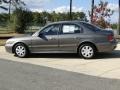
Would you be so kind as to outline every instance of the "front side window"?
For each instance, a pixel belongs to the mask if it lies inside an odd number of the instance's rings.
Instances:
[[[82,29],[78,26],[76,25],[63,25],[62,30],[62,34],[69,34],[80,33]]]
[[[40,32],[43,33],[45,35],[57,35],[59,31],[59,25],[52,25],[45,28],[45,29]]]

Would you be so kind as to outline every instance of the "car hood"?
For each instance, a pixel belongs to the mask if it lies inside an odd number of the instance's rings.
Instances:
[[[11,38],[12,39],[21,39],[30,38],[32,36],[30,35],[18,35]]]
[[[15,42],[22,41],[25,40],[23,41],[30,40],[32,36],[30,35],[17,35],[19,36],[15,36],[7,40],[6,43],[9,42]]]
[[[24,34],[22,35],[17,35],[12,38],[17,38],[26,37],[30,37],[32,35]]]

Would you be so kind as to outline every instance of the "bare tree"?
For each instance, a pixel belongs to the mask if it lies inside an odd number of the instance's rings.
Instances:
[[[0,0],[0,8],[6,10],[7,11],[9,9],[1,5],[4,3],[8,3],[4,0]]]
[[[26,5],[25,4],[23,1],[19,0],[0,0],[1,5],[3,3],[5,3],[9,5],[9,7],[7,8],[3,6],[0,6],[0,8],[7,10],[8,10],[9,14],[9,18],[10,20],[11,11],[11,7],[12,5],[15,9],[18,8],[19,8]]]
[[[105,19],[107,18],[111,19],[109,18],[113,15],[114,11],[110,9],[107,8],[108,4],[108,2],[105,2],[101,0],[99,4],[97,5],[93,5],[95,6],[91,9],[93,9],[92,12],[89,13],[89,15],[91,18],[92,23],[99,26],[103,28],[105,28],[111,23]]]
[[[23,1],[19,0],[8,0],[9,4],[9,19],[10,21],[11,11],[11,6],[12,6],[16,9],[21,7],[26,5],[25,4]]]

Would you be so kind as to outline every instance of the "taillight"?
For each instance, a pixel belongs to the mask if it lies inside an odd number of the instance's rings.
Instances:
[[[108,39],[110,42],[114,40],[114,36],[112,35],[108,35]]]

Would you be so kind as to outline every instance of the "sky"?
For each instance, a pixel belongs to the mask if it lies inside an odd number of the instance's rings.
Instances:
[[[26,4],[29,9],[35,12],[37,11],[38,12],[46,11],[50,12],[54,11],[59,12],[68,12],[69,10],[69,4],[70,0],[23,0]],[[79,11],[80,13],[81,11],[84,12],[88,17],[88,11],[92,10],[91,9],[91,0],[73,0],[73,11],[75,12]],[[114,23],[118,22],[118,0],[102,0],[104,1],[108,1],[109,3],[108,7],[115,11],[114,14],[115,15],[112,15],[110,22]],[[100,1],[101,0],[95,0],[95,4],[97,5]],[[1,13],[3,11],[1,10],[0,10]],[[88,18],[89,20],[89,17]]]

